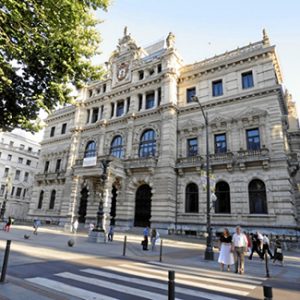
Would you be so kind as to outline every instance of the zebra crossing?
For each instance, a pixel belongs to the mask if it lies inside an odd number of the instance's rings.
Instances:
[[[45,277],[39,277],[27,278],[26,280],[32,283],[69,295],[69,296],[87,300],[144,299],[163,300],[167,299],[168,289],[168,270],[173,270],[176,272],[175,279],[176,285],[175,289],[176,293],[176,299],[181,300],[207,299],[212,300],[227,300],[242,299],[248,296],[256,287],[261,285],[265,278],[261,278],[245,275],[239,275],[227,272],[221,272],[194,267],[172,265],[163,263],[153,262],[147,263],[133,262],[128,262],[123,264],[111,266],[104,266],[100,268],[86,268],[80,269],[75,272],[61,272]]]

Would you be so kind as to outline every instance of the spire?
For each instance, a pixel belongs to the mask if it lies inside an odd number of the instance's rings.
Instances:
[[[269,37],[267,33],[265,27],[263,30],[263,44],[268,46],[269,44],[270,46],[270,42]]]

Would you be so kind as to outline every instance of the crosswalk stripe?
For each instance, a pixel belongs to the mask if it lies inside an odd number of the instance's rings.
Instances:
[[[205,298],[205,299],[214,300],[235,300],[231,297],[229,298],[227,297],[218,295],[199,291],[189,289],[178,287],[176,286],[175,290],[179,293],[191,296]],[[82,269],[84,270],[79,270],[81,271],[90,274],[105,277],[111,279],[116,279],[122,281],[128,282],[132,282],[132,278],[119,275],[116,274],[93,269]],[[162,284],[157,282],[152,282],[150,281],[137,278],[134,278],[134,283],[156,288],[164,290],[168,290],[168,288],[167,283]]]
[[[82,282],[113,290],[124,293],[142,297],[144,298],[151,299],[164,300],[166,299],[166,295],[162,295],[157,293],[147,291],[119,284],[114,283],[110,281],[109,283],[106,281],[99,279],[88,277],[83,276],[67,272],[63,272],[63,273],[54,274],[57,276]]]
[[[198,274],[197,277],[194,275],[188,275],[180,273],[177,273],[176,276],[178,278],[188,278],[192,280],[198,280],[206,282],[219,284],[224,285],[241,288],[250,289],[255,289],[257,285],[249,284],[245,284],[237,281],[237,282],[228,281],[229,278],[222,278],[225,280],[219,279],[221,275],[217,276],[213,276],[216,278],[207,278],[207,275],[203,273],[202,274]],[[140,263],[137,263],[133,265],[136,266],[140,266],[149,269],[149,271],[153,271],[153,266]],[[162,269],[167,271],[167,269],[163,267],[161,267]],[[127,264],[123,266],[127,267]],[[173,268],[174,271],[177,268]],[[212,275],[208,275],[208,277],[210,276]],[[132,265],[129,266],[132,267]]]
[[[134,275],[144,277],[155,279],[164,280],[166,279],[166,273],[157,275],[151,274],[148,273],[161,273],[161,271],[153,270],[146,270],[142,268],[137,267],[128,265],[122,265],[122,267],[114,267],[106,266],[102,268],[105,269],[110,270],[112,271],[125,273]],[[249,294],[249,292],[244,291],[240,290],[236,290],[224,287],[213,285],[211,285],[199,282],[195,282],[188,280],[181,279],[176,276],[176,282],[180,284],[191,286],[198,288],[202,288],[219,292],[224,292],[226,293],[238,295],[245,296]],[[125,267],[126,269],[123,268]],[[145,271],[143,272],[140,271]]]
[[[215,275],[219,275],[219,271],[215,271],[206,269],[199,267],[198,268],[185,266],[175,265],[168,264],[154,261],[150,261],[149,264],[156,265],[160,267],[164,267],[181,269],[185,271],[187,270],[195,272],[200,274],[201,270],[212,275],[208,275],[210,276]],[[236,280],[241,281],[247,282],[255,284],[261,284],[261,282],[267,280],[267,278],[263,277],[256,277],[249,275],[244,274],[243,276],[238,275],[233,273],[223,273],[222,276],[225,275],[223,276],[229,277]]]
[[[52,280],[45,278],[39,277],[35,277],[33,278],[29,278],[25,280],[57,291],[73,296],[86,300],[118,300],[118,299],[103,295],[89,291],[69,285],[62,283],[58,281]]]

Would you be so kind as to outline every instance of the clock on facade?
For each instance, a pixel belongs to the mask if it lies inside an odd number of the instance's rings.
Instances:
[[[117,68],[117,77],[118,81],[122,81],[127,75],[129,67],[128,63],[121,63]]]

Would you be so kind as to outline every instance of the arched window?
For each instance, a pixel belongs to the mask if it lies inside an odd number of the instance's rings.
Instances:
[[[266,190],[264,182],[258,179],[253,179],[249,184],[248,189],[249,195],[250,213],[253,214],[267,214],[267,203]]]
[[[156,135],[154,130],[150,129],[148,130],[146,130],[141,137],[139,149],[139,157],[146,157],[155,156],[156,150]]]
[[[93,141],[89,141],[86,146],[84,154],[84,158],[91,157],[95,157],[96,155],[96,143]]]
[[[215,213],[229,213],[231,212],[230,201],[230,188],[227,182],[223,181],[221,181],[216,184],[216,191],[215,193],[217,198],[215,206]]]
[[[55,204],[56,192],[55,190],[52,190],[50,200],[49,209],[54,209]]]
[[[40,193],[39,197],[38,208],[39,209],[43,208],[42,207],[44,194],[44,193],[43,189]]]
[[[123,141],[121,136],[119,135],[113,138],[111,145],[110,152],[111,155],[118,158],[122,158],[124,156],[123,145]]]
[[[185,211],[188,213],[198,213],[198,191],[198,187],[195,183],[191,183],[186,186],[186,200]]]

